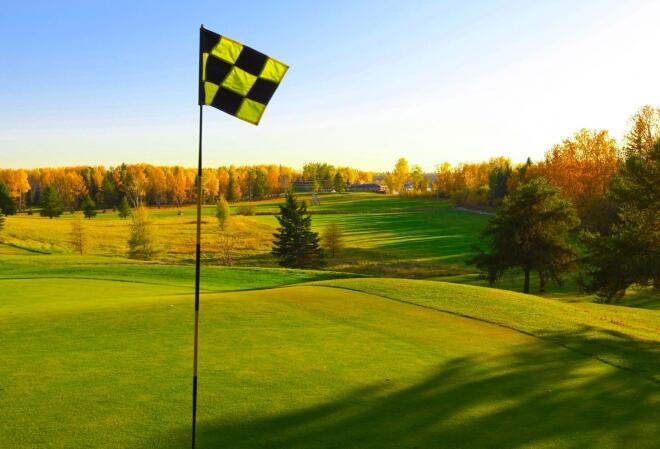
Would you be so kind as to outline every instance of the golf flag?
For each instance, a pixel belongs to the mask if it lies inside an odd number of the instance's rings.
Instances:
[[[289,67],[279,61],[231,39],[202,28],[200,36],[200,70],[199,105],[209,105],[257,126],[268,103]]]

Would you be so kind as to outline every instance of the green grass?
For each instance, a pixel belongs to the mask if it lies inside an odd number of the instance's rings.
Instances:
[[[455,209],[450,202],[424,198],[412,198],[364,193],[319,195],[320,205],[308,207],[313,214],[313,228],[320,233],[328,223],[338,223],[344,233],[346,247],[336,258],[328,259],[324,270],[373,276],[439,280],[485,286],[486,282],[477,278],[476,270],[466,262],[479,242],[479,235],[490,217]],[[34,215],[7,217],[7,227],[0,239],[0,255],[23,255],[38,254],[71,255],[68,240],[71,220],[80,218],[80,213],[66,214],[58,219],[51,220]],[[257,215],[248,217],[236,216],[232,219],[237,236],[234,257],[237,264],[244,267],[275,267],[276,263],[270,254],[273,233],[277,226],[276,214],[281,197],[254,203]],[[193,207],[150,209],[165,253],[159,262],[166,264],[189,264],[193,262],[195,230],[195,210]],[[128,222],[119,218],[116,213],[110,211],[86,222],[92,244],[91,255],[99,257],[115,257],[125,255]],[[208,204],[203,210],[202,242],[205,266],[220,265],[219,246],[213,206]],[[594,296],[580,294],[574,280],[568,277],[563,286],[550,285],[545,296],[568,302],[591,302]],[[660,308],[657,291],[632,289],[620,304],[643,308]],[[520,292],[523,284],[522,274],[513,272],[495,284],[496,288]],[[173,272],[188,276],[191,271],[175,268]],[[532,290],[537,289],[538,281],[533,273]],[[310,203],[310,194],[299,196]],[[209,269],[211,279],[217,270]],[[231,206],[234,211],[242,203]]]
[[[503,291],[436,282],[387,279],[322,279],[338,274],[279,270],[218,269],[206,271],[206,291],[201,301],[199,448],[358,448],[362,449],[437,448],[654,448],[660,438],[659,315],[656,311],[589,304],[570,304]],[[127,263],[121,259],[79,258],[61,256],[3,256],[0,271],[0,401],[0,440],[2,448],[181,448],[189,444],[192,319],[192,293],[189,268]],[[281,286],[304,281],[316,282],[261,290],[246,289]],[[58,265],[49,268],[46,261],[55,257]]]

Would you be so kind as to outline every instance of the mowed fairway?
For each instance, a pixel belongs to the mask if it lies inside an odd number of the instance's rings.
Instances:
[[[660,438],[660,390],[657,367],[659,321],[657,312],[624,308],[614,324],[605,310],[533,298],[533,309],[520,294],[434,282],[366,279],[317,281],[312,272],[287,279],[287,271],[264,272],[259,290],[214,293],[211,283],[202,297],[200,364],[199,447],[207,448],[655,448]],[[104,279],[65,278],[0,279],[0,447],[5,448],[178,448],[189,446],[192,336],[192,290],[172,274],[167,280],[145,275],[149,268],[141,267],[147,282],[123,282],[115,272]],[[234,280],[233,289],[249,288],[255,275],[241,277],[229,270],[214,274],[220,286],[223,275]],[[307,280],[318,282],[281,287],[277,285]]]

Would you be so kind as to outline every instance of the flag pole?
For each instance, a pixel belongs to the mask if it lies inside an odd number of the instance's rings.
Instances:
[[[192,399],[192,449],[195,449],[196,425],[197,393],[198,377],[197,379],[198,361],[198,344],[199,322],[199,309],[201,250],[201,220],[202,198],[202,146],[203,112],[203,106],[201,101],[199,101],[199,130],[198,153],[198,169],[196,182],[197,192],[197,211],[196,234],[195,284],[194,311],[194,339],[193,372]],[[200,28],[199,47],[200,45],[199,57],[199,76],[198,78],[201,90],[202,69],[201,58],[201,43],[203,28],[201,24]]]

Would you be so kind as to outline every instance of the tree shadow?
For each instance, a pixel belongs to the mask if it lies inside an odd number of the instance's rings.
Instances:
[[[349,391],[327,402],[274,415],[267,413],[241,420],[224,416],[220,409],[215,420],[201,419],[198,429],[198,448],[261,448],[265,449],[360,448],[366,449],[409,448],[506,448],[537,447],[560,448],[654,448],[660,440],[660,388],[658,383],[634,372],[606,364],[584,355],[598,342],[582,333],[555,335],[545,332],[552,340],[570,343],[571,350],[546,342],[529,343],[518,346],[507,356],[473,356],[454,359],[442,365],[421,381],[400,388],[397,379]],[[158,437],[148,447],[184,447],[190,436],[189,426]],[[654,351],[659,348],[628,340],[631,351]],[[305,395],[306,391],[292,391],[291,395]]]

